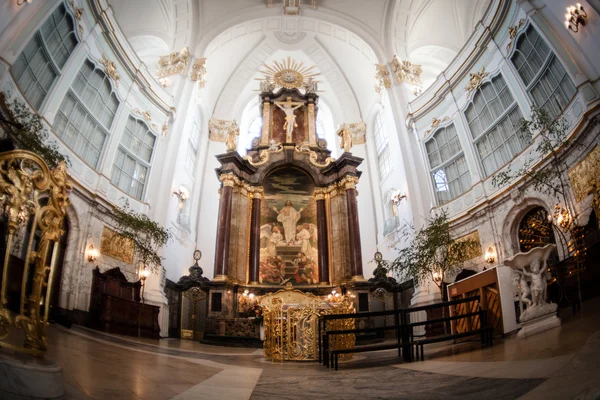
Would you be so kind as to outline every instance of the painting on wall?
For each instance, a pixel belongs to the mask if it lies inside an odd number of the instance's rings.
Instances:
[[[314,185],[311,178],[302,171],[292,168],[283,168],[274,172],[265,179],[264,186],[265,199],[262,203],[261,212],[261,238],[259,278],[261,284],[284,285],[289,282],[296,285],[318,284],[318,258],[316,212],[316,203],[313,197]]]

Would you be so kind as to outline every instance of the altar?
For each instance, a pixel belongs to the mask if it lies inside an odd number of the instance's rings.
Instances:
[[[226,144],[227,152],[216,156],[221,166],[215,170],[221,183],[214,263],[215,276],[208,286],[208,326],[216,326],[216,322],[251,316],[257,302],[265,309],[265,353],[270,358],[280,360],[315,359],[318,355],[310,335],[314,335],[316,319],[319,315],[358,308],[358,298],[369,293],[370,284],[364,280],[356,188],[362,173],[357,169],[363,160],[351,154],[351,138],[345,137],[343,154],[337,159],[333,158],[325,140],[317,137],[316,126],[319,99],[316,76],[313,70],[288,59],[264,70],[265,78],[260,84],[259,105],[263,123],[260,137],[255,138],[243,158],[236,150],[237,124],[219,120],[212,124],[212,128],[228,126]],[[324,301],[334,289],[342,287],[353,290],[354,296],[335,303]],[[274,295],[284,287],[293,288],[284,292],[299,297],[278,303],[285,295]]]
[[[298,361],[315,360],[319,359],[318,348],[318,318],[323,315],[355,313],[354,305],[347,296],[340,297],[333,299],[325,299],[293,289],[289,284],[286,289],[262,297],[259,304],[263,308],[264,326],[264,356],[274,361]],[[354,348],[355,338],[354,334],[332,336],[331,349],[343,349]],[[343,319],[341,320],[329,321],[328,330],[355,329],[355,319]]]

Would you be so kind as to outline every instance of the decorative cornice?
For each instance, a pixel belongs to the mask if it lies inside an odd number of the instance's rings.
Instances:
[[[207,73],[206,65],[207,59],[205,58],[201,58],[195,60],[192,66],[192,70],[190,74],[190,80],[196,82],[197,82],[198,86],[202,88],[205,87],[206,82],[205,77]]]
[[[104,68],[104,72],[111,78],[117,87],[118,87],[119,81],[121,78],[117,70],[115,62],[109,59],[106,54],[103,54],[102,58],[100,62]]]
[[[188,64],[190,59],[189,49],[185,47],[179,52],[173,52],[166,56],[159,57],[158,61],[158,65],[157,76],[160,78],[167,76],[179,74],[183,74],[185,68]]]
[[[391,88],[391,83],[390,74],[386,65],[387,64],[375,64],[376,70],[375,76],[376,80],[375,90],[378,94],[382,94],[386,88]]]
[[[398,56],[394,55],[392,61],[392,66],[393,72],[399,84],[400,82],[406,81],[413,84],[418,85],[422,85],[421,75],[423,71],[420,65],[413,64],[407,60],[401,60]]]

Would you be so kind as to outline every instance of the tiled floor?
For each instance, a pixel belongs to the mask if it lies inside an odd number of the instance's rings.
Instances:
[[[525,399],[600,399],[600,298],[584,304],[584,313],[571,316],[562,315],[563,326],[526,339],[517,339],[514,335],[495,341],[493,348],[480,348],[478,341],[450,345],[444,344],[427,346],[425,362],[400,363],[395,350],[356,355],[353,361],[341,363],[338,373],[314,363],[272,363],[262,358],[262,349],[253,349],[209,346],[193,342],[168,339],[152,340],[109,335],[81,328],[67,329],[54,326],[48,329],[49,358],[54,358],[63,366],[67,390],[66,399],[252,399],[274,398],[384,399],[397,398],[426,399],[511,399],[521,397]]]

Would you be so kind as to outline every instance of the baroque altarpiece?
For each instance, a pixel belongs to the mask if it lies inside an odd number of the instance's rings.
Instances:
[[[209,300],[209,318],[234,318],[243,308],[240,304],[239,294],[250,291],[258,295],[279,291],[286,286],[319,295],[327,295],[335,286],[354,287],[364,281],[363,274],[356,187],[362,173],[356,169],[363,160],[346,151],[337,160],[333,158],[325,140],[317,137],[316,126],[319,99],[316,80],[300,69],[290,68],[271,72],[260,84],[259,105],[263,123],[260,137],[255,138],[243,159],[228,140],[228,152],[216,156],[221,165],[216,172],[221,183],[214,266],[216,275],[211,285]]]

